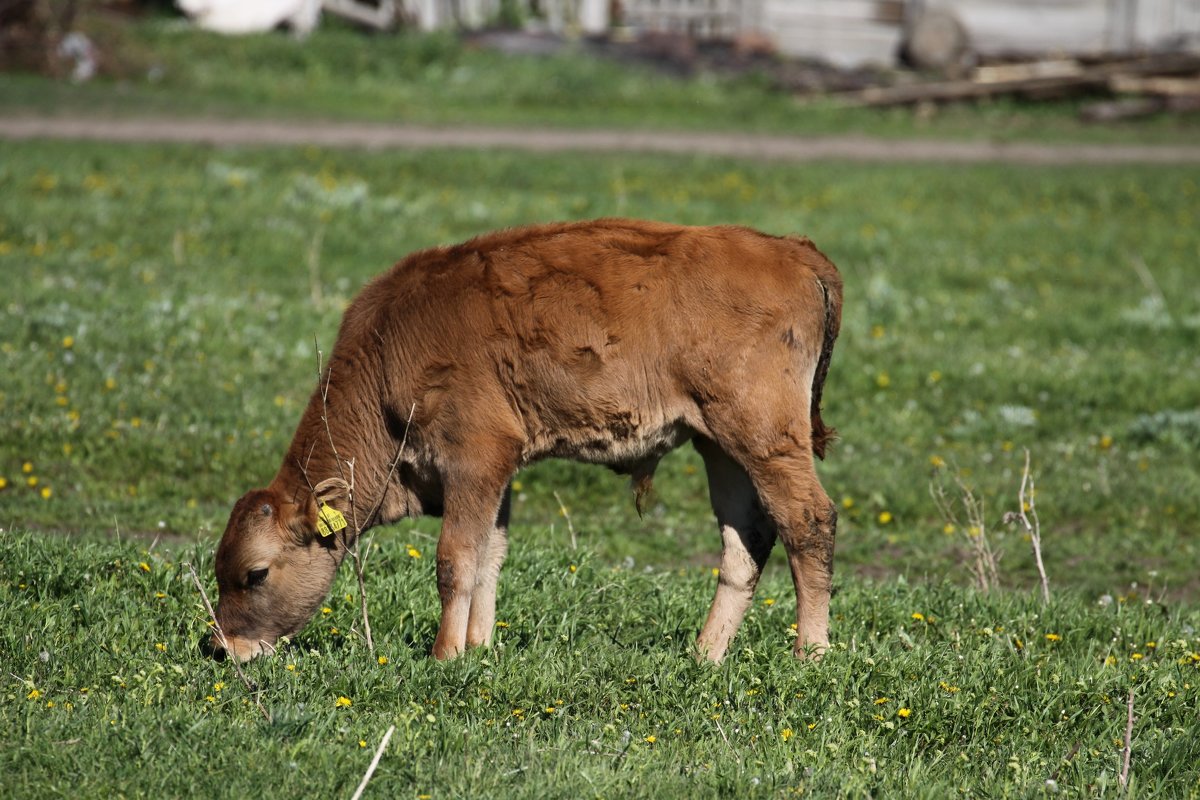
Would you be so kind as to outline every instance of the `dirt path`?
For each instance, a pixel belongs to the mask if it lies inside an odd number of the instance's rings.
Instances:
[[[373,149],[462,148],[474,149],[511,149],[535,152],[629,152],[713,155],[771,161],[845,160],[863,162],[1000,163],[1027,164],[1200,164],[1200,146],[1007,143],[980,141],[896,140],[851,136],[794,137],[727,133],[659,132],[473,127],[436,127],[349,122],[276,121],[197,119],[118,119],[16,116],[0,118],[0,140],[56,139],[125,142],[200,143],[221,146],[285,145]]]

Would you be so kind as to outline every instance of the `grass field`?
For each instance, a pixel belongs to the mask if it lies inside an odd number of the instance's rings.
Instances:
[[[1193,278],[1200,253],[1200,170],[1192,168],[1060,168],[753,165],[708,159],[445,153],[382,154],[9,143],[0,156],[0,273],[7,277],[0,328],[0,608],[0,662],[6,666],[0,787],[5,795],[293,791],[349,795],[388,723],[400,728],[376,778],[380,796],[765,794],[1037,795],[1049,778],[1074,797],[1115,793],[1128,689],[1138,697],[1133,776],[1139,795],[1197,794],[1197,565],[1200,293]],[[329,349],[343,305],[366,279],[413,249],[521,222],[615,214],[809,233],[846,276],[846,315],[826,393],[825,416],[843,434],[820,473],[842,510],[832,654],[819,667],[787,657],[791,588],[775,566],[730,660],[720,668],[694,666],[686,653],[706,609],[718,547],[696,455],[687,449],[663,462],[653,509],[640,521],[623,480],[597,469],[549,461],[519,475],[511,562],[500,582],[501,647],[445,666],[427,662],[436,600],[430,554],[436,519],[381,530],[368,584],[384,666],[371,661],[353,633],[348,577],[296,647],[250,668],[275,721],[263,723],[228,667],[202,661],[195,648],[206,621],[180,563],[194,561],[211,586],[210,551],[236,495],[271,478],[314,381],[314,340]],[[928,493],[958,477],[983,499],[1005,591],[984,595],[968,587],[969,525],[946,526]],[[1027,540],[999,519],[1016,504],[1024,447],[1032,452],[1053,604],[1039,606]],[[554,491],[566,502],[581,547],[574,551]]]
[[[854,133],[892,137],[949,137],[970,139],[1190,143],[1200,137],[1200,114],[1169,115],[1117,124],[1091,125],[1077,120],[1083,99],[1033,103],[1002,100],[975,106],[949,107],[929,116],[902,109],[882,111],[848,108],[834,100],[796,100],[756,73],[733,77],[706,73],[683,79],[640,64],[626,64],[598,57],[578,45],[552,56],[508,56],[440,35],[367,36],[334,25],[301,42],[284,35],[227,37],[190,30],[181,20],[153,19],[135,24],[94,15],[84,17],[84,27],[116,57],[109,61],[118,75],[80,85],[9,73],[0,84],[0,111],[7,113],[198,115],[366,120],[407,123],[705,130],[839,136]]]
[[[1197,612],[1127,601],[1101,606],[1070,595],[1046,607],[1015,593],[986,596],[945,584],[846,582],[834,601],[835,647],[818,666],[789,657],[790,581],[778,575],[767,580],[728,661],[718,669],[692,661],[688,647],[715,581],[707,570],[642,571],[612,567],[591,555],[518,544],[504,576],[497,646],[445,664],[426,658],[436,613],[432,558],[412,559],[402,547],[383,547],[372,558],[373,625],[380,648],[373,659],[353,633],[353,582],[346,572],[321,618],[280,654],[247,665],[273,721],[266,722],[227,666],[202,659],[195,648],[207,620],[179,560],[192,558],[203,573],[212,566],[200,547],[169,556],[128,543],[67,547],[58,539],[9,534],[0,540],[0,652],[7,672],[0,700],[5,745],[0,750],[0,785],[6,797],[350,796],[388,725],[398,727],[366,797],[779,797],[1118,796],[1129,692],[1133,688],[1136,719],[1129,797],[1188,797],[1200,793],[1200,661]]]

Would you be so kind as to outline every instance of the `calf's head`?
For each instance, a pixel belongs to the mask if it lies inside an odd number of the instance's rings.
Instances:
[[[326,543],[317,536],[317,504],[310,498],[303,502],[282,498],[278,492],[266,489],[249,492],[236,503],[216,553],[215,564],[219,595],[215,619],[224,635],[224,642],[214,633],[211,644],[214,656],[248,660],[272,649],[278,638],[296,633],[309,621],[328,592],[341,557],[332,536]]]

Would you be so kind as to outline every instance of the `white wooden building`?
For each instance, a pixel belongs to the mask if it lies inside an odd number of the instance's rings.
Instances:
[[[525,14],[539,16],[551,30],[602,36],[615,27],[628,32],[673,32],[700,39],[750,37],[758,44],[765,40],[784,56],[821,59],[839,66],[893,65],[904,48],[931,66],[943,66],[978,55],[1077,55],[1127,53],[1166,48],[1200,50],[1200,0],[175,0],[200,25],[229,33],[268,30],[282,23],[303,34],[315,27],[321,9],[381,28],[407,24],[425,30],[449,28],[476,29],[499,21],[504,2],[519,4]]]
[[[821,59],[840,66],[895,63],[902,46],[933,23],[943,39],[957,29],[963,47],[978,55],[1055,53],[1071,55],[1132,52],[1181,45],[1189,49],[1200,49],[1200,0],[620,0],[539,0],[536,5],[552,29],[603,35],[613,24],[638,31],[664,31],[685,33],[698,38],[728,38],[750,33],[765,35],[784,56]],[[399,0],[404,14],[425,30],[449,26],[478,27],[497,17],[501,0]],[[615,6],[621,15],[615,20],[609,13]],[[327,5],[347,0],[326,0]]]

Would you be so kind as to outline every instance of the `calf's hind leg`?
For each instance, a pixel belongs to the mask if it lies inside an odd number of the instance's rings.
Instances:
[[[818,656],[828,647],[828,621],[837,512],[820,483],[815,469],[810,418],[795,413],[796,408],[808,409],[810,403],[807,382],[797,386],[782,385],[778,391],[760,390],[754,405],[731,401],[709,403],[704,412],[709,431],[716,444],[745,470],[760,503],[786,549],[796,593],[797,634],[794,653],[801,658],[811,653]],[[766,363],[751,374],[782,374],[778,366]]]
[[[796,447],[789,453],[780,453],[764,460],[751,462],[748,471],[767,512],[775,521],[787,554],[795,588],[797,631],[794,649],[796,657],[820,656],[828,646],[828,627],[837,514],[836,508],[824,491],[816,475],[812,452],[806,448]]]
[[[742,468],[711,441],[696,439],[694,444],[704,459],[709,484],[710,500],[722,538],[722,556],[715,597],[697,643],[701,656],[716,662],[723,658],[751,603],[756,586],[776,538],[775,529],[763,511],[750,478]]]

